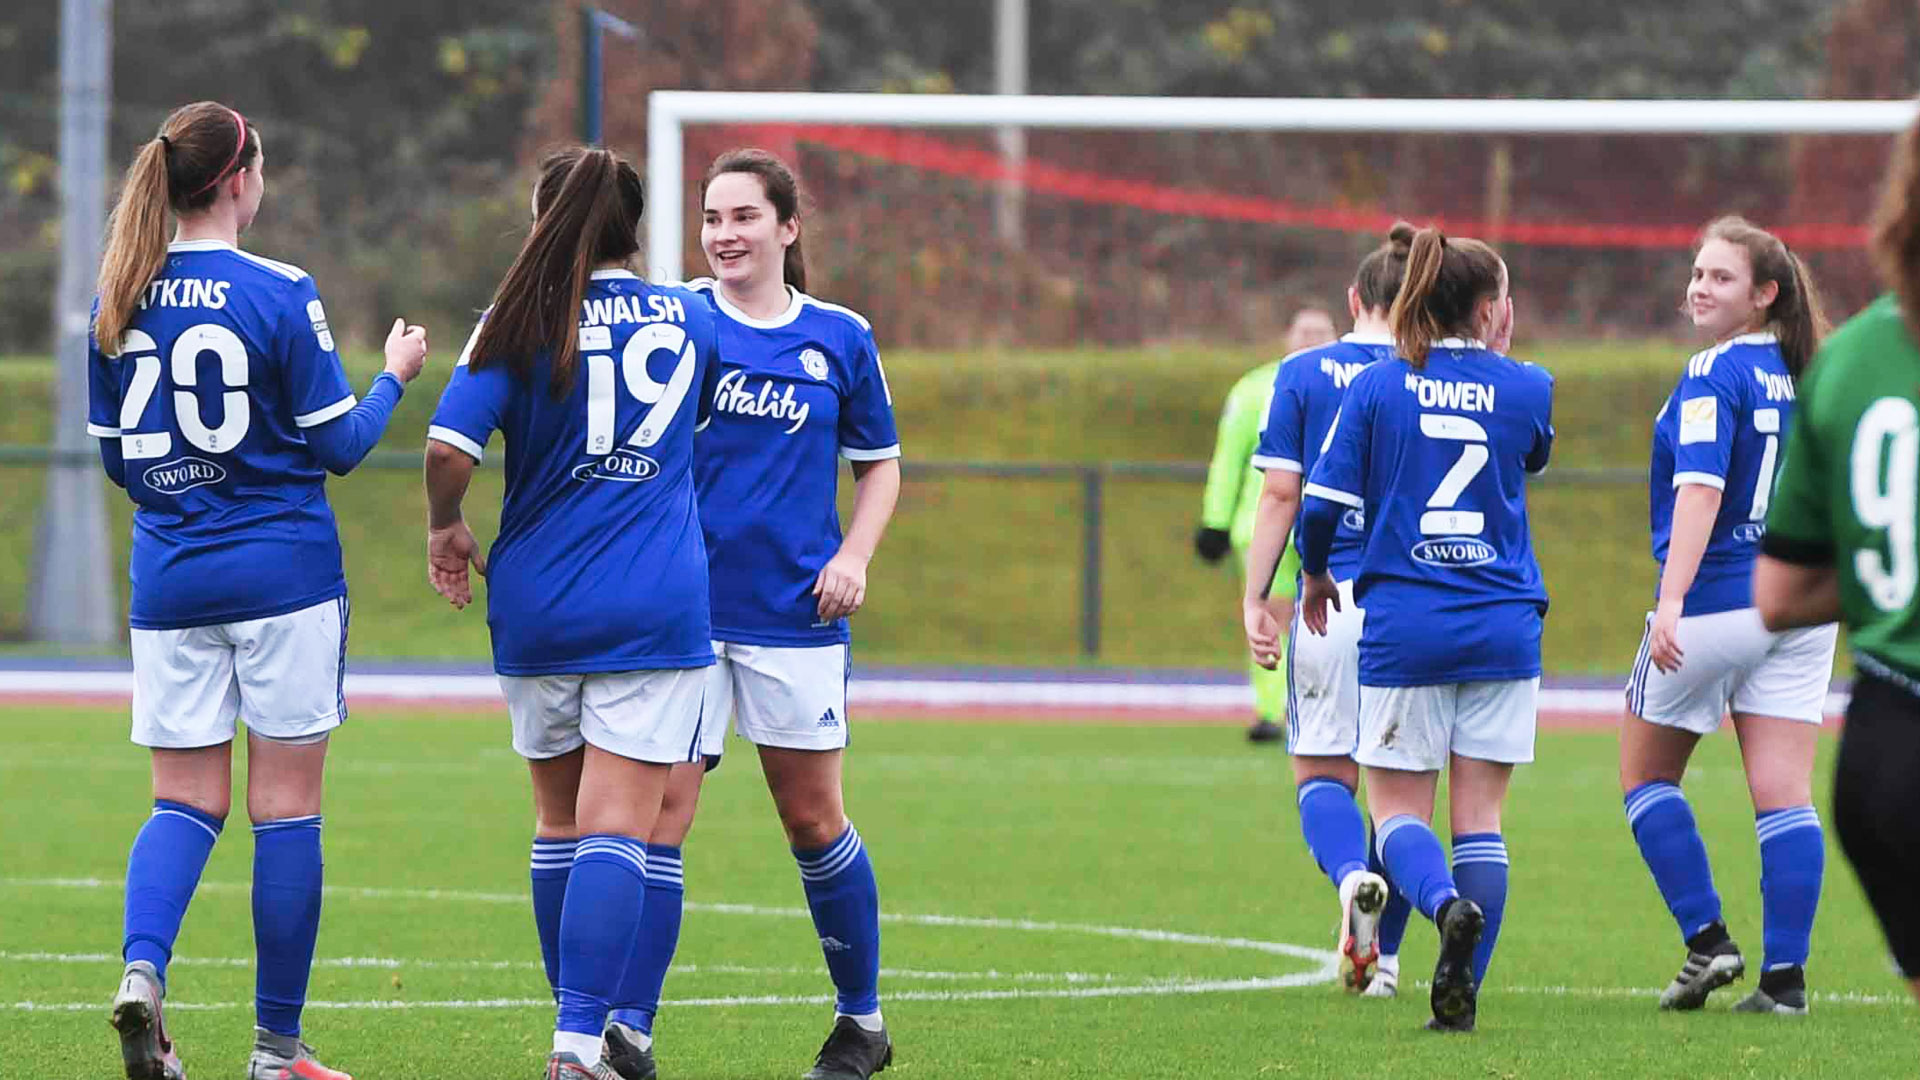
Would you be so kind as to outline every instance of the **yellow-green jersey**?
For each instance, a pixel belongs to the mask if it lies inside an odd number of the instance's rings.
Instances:
[[[1909,677],[1920,676],[1920,605],[1915,599],[1920,582],[1920,352],[1892,297],[1882,297],[1829,337],[1798,386],[1798,400],[1762,542],[1764,554],[1799,565],[1834,567],[1838,571],[1842,617],[1853,651]]]
[[[1251,542],[1256,505],[1264,482],[1264,472],[1252,466],[1251,459],[1257,447],[1267,408],[1272,398],[1278,360],[1255,368],[1239,379],[1228,394],[1218,429],[1215,450],[1209,469],[1203,501],[1201,520],[1205,527],[1228,531],[1233,548],[1244,550]]]

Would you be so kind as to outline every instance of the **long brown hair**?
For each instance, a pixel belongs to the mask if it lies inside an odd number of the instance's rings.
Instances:
[[[542,160],[535,190],[535,223],[495,294],[490,309],[469,356],[469,366],[477,370],[496,360],[504,362],[518,379],[530,382],[538,353],[551,350],[550,392],[558,400],[572,390],[578,351],[578,322],[593,267],[600,263],[629,260],[639,251],[638,228],[644,208],[644,187],[630,162],[603,148],[576,146],[550,153]]]
[[[1471,337],[1476,306],[1481,300],[1498,294],[1505,270],[1503,262],[1491,246],[1472,238],[1448,238],[1435,227],[1419,228],[1410,241],[1405,271],[1405,278],[1388,314],[1398,353],[1416,368],[1424,367],[1431,344],[1448,336]]]
[[[108,224],[108,233],[96,289],[99,304],[93,332],[103,354],[118,355],[121,339],[133,316],[141,295],[164,265],[167,247],[167,212],[186,213],[205,209],[217,199],[219,182],[251,166],[260,149],[259,131],[238,112],[218,102],[200,101],[175,109],[163,122],[156,137],[142,146],[129,166]]]
[[[1417,229],[1408,222],[1400,221],[1391,227],[1384,242],[1361,261],[1354,280],[1354,285],[1364,311],[1389,310],[1402,286],[1411,245]]]
[[[777,221],[782,224],[799,219],[800,197],[797,179],[791,169],[777,156],[763,149],[747,147],[727,151],[718,156],[704,173],[700,186],[700,196],[703,206],[706,190],[714,180],[727,173],[744,173],[757,177],[761,182],[767,198],[775,211]],[[805,292],[807,274],[800,236],[797,231],[793,241],[785,250],[783,262],[783,281],[798,291]]]
[[[1797,380],[1811,361],[1821,341],[1831,330],[1818,289],[1803,262],[1777,237],[1735,214],[1714,219],[1703,229],[1694,248],[1695,256],[1707,242],[1718,239],[1742,248],[1748,256],[1755,288],[1768,281],[1778,285],[1777,295],[1766,311],[1767,323],[1778,339],[1782,356],[1791,375]]]
[[[1920,119],[1901,135],[1892,159],[1874,219],[1871,246],[1875,264],[1884,286],[1895,295],[1911,333],[1920,338]]]

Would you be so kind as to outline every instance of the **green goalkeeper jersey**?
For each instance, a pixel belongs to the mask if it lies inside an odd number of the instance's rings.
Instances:
[[[1842,618],[1854,651],[1907,674],[1920,673],[1920,605],[1915,599],[1920,582],[1920,353],[1892,297],[1882,297],[1829,337],[1797,388],[1798,402],[1766,524],[1763,552],[1789,563],[1836,567],[1839,577]]]
[[[1276,360],[1253,369],[1236,382],[1229,394],[1221,417],[1203,499],[1201,522],[1206,527],[1228,531],[1233,547],[1244,550],[1251,541],[1258,498],[1264,483],[1264,473],[1251,465],[1251,458],[1257,448],[1279,365]]]

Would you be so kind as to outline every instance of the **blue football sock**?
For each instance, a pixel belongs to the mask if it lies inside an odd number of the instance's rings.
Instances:
[[[543,962],[550,990],[556,995],[559,982],[559,945],[560,927],[568,877],[572,869],[577,841],[571,838],[553,839],[536,836],[532,842],[530,874],[533,909]]]
[[[315,815],[256,823],[252,905],[257,958],[256,1011],[258,1026],[282,1036],[298,1036],[321,914],[323,878],[322,816]]]
[[[1479,905],[1485,916],[1484,931],[1472,958],[1476,986],[1483,982],[1499,935],[1508,891],[1509,856],[1501,834],[1489,833],[1459,834],[1453,838],[1453,870],[1460,894]]]
[[[684,905],[684,869],[681,848],[655,844],[649,846],[644,916],[634,951],[629,962],[611,1018],[651,1036],[665,978],[677,947]]]
[[[1299,785],[1297,797],[1301,829],[1309,849],[1320,868],[1338,888],[1348,873],[1367,869],[1366,823],[1350,788],[1335,779],[1316,778]]]
[[[1791,966],[1804,966],[1809,958],[1811,933],[1820,896],[1824,867],[1824,834],[1816,810],[1808,805],[1763,812],[1756,816],[1756,831],[1760,842],[1764,937],[1764,971]]]
[[[1393,956],[1399,953],[1412,910],[1412,906],[1403,890],[1394,883],[1378,853],[1377,836],[1370,836],[1368,841],[1369,869],[1387,880],[1392,889],[1387,904],[1382,912],[1378,928],[1379,948],[1381,956]]]
[[[190,805],[157,799],[150,817],[138,833],[129,854],[125,890],[123,958],[126,963],[143,960],[153,964],[164,985],[168,964],[187,908],[224,822]]]
[[[1378,845],[1382,861],[1389,869],[1391,880],[1403,889],[1410,901],[1429,919],[1436,919],[1440,907],[1448,900],[1460,894],[1448,870],[1445,852],[1429,826],[1414,816],[1402,814],[1392,817],[1379,826]]]
[[[564,901],[559,940],[560,971],[556,1031],[600,1039],[611,1004],[617,995],[643,919],[647,847],[640,839],[613,834],[592,834],[579,839]]]
[[[879,1012],[878,982],[880,955],[879,899],[874,873],[858,831],[850,823],[844,833],[826,848],[816,851],[793,850],[829,971],[837,991],[836,1010],[840,1015],[867,1016]]]
[[[1645,862],[1678,925],[1682,939],[1689,939],[1722,919],[1721,901],[1714,887],[1706,850],[1687,800],[1678,785],[1662,780],[1641,785],[1624,795],[1627,818]]]

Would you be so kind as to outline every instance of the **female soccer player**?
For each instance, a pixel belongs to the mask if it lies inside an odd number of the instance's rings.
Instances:
[[[707,563],[693,495],[693,431],[718,371],[715,318],[704,296],[645,283],[629,269],[645,199],[633,166],[604,149],[573,148],[544,158],[535,190],[533,227],[448,383],[428,433],[429,575],[434,588],[459,608],[470,602],[469,562],[486,575],[494,662],[508,705],[515,749],[530,762],[536,817],[531,873],[535,918],[558,1009],[547,1080],[606,1080],[616,1075],[602,1056],[604,1026],[646,911],[647,847],[672,763],[698,759],[701,690],[714,659],[709,637]],[[485,559],[460,512],[471,473],[496,428],[507,440],[501,533]]]
[[[1330,441],[1304,486],[1298,540],[1304,573],[1301,622],[1317,636],[1330,633],[1329,611],[1353,603],[1365,612],[1359,640],[1359,762],[1364,769],[1380,858],[1394,884],[1440,928],[1440,951],[1431,993],[1433,1030],[1473,1030],[1477,995],[1501,926],[1509,870],[1499,815],[1514,765],[1532,760],[1545,592],[1531,546],[1524,477],[1546,468],[1551,448],[1551,376],[1486,347],[1510,339],[1513,316],[1505,264],[1487,244],[1424,228],[1413,236],[1402,287],[1388,314],[1398,356],[1363,368],[1349,385]],[[1328,566],[1342,520],[1349,511],[1364,511],[1366,528],[1350,598],[1343,595]],[[1448,768],[1456,882],[1430,825],[1439,771]]]
[[[1731,711],[1748,779],[1761,851],[1765,962],[1757,990],[1735,1006],[1739,1012],[1806,1013],[1804,968],[1823,877],[1824,839],[1811,799],[1811,775],[1838,630],[1832,624],[1775,634],[1766,630],[1752,604],[1751,577],[1785,434],[1795,406],[1795,388],[1826,328],[1815,287],[1801,262],[1776,238],[1739,218],[1712,221],[1701,234],[1686,295],[1686,312],[1716,344],[1692,357],[1655,424],[1650,472],[1653,555],[1662,565],[1658,594],[1629,682],[1620,743],[1620,776],[1629,826],[1687,947],[1688,958],[1659,1000],[1663,1009],[1697,1010],[1712,991],[1742,976],[1745,964],[1724,923],[1705,848],[1680,784],[1693,749]]]
[[[807,1076],[816,1080],[864,1079],[886,1067],[893,1054],[878,997],[879,905],[875,876],[860,835],[845,816],[841,777],[848,732],[846,681],[850,667],[848,618],[865,602],[866,570],[895,506],[900,484],[899,450],[890,397],[870,326],[862,316],[807,295],[797,183],[788,166],[765,151],[740,148],[717,157],[704,177],[702,244],[714,276],[694,286],[710,294],[720,314],[723,363],[712,401],[712,421],[697,440],[695,467],[710,561],[715,664],[708,682],[701,731],[705,756],[717,764],[729,714],[735,730],[758,747],[762,769],[790,844],[837,995],[835,1023]],[[678,918],[649,919],[607,1043],[624,1077],[651,1076],[651,1029],[660,989],[677,941]],[[683,896],[681,846],[691,824],[704,767],[678,767],[652,845],[648,909],[679,911]],[[851,521],[843,537],[835,504],[839,457],[852,462],[855,492]]]
[[[396,321],[386,343],[386,369],[356,404],[313,280],[299,268],[241,251],[236,242],[259,211],[265,188],[261,135],[243,115],[217,102],[199,102],[174,110],[130,165],[108,229],[90,348],[89,432],[99,438],[103,466],[136,504],[131,555],[131,643],[135,674],[132,739],[150,750],[154,810],[134,841],[127,869],[123,950],[126,968],[111,1008],[128,1078],[178,1080],[184,1071],[161,1014],[168,964],[186,910],[229,811],[232,740],[242,719],[248,731],[247,808],[255,836],[253,911],[257,952],[256,1029],[248,1080],[346,1080],[314,1059],[299,1026],[322,906],[322,787],[329,733],[347,717],[342,688],[348,604],[338,534],[324,491],[325,473],[347,474],[377,442],[405,385],[419,373],[426,353],[426,331]],[[177,222],[171,243],[165,235],[169,208]]]
[[[1920,577],[1920,352],[1913,317],[1920,309],[1920,125],[1902,136],[1872,239],[1879,271],[1890,292],[1835,333],[1799,386],[1799,403],[1754,573],[1754,604],[1769,631],[1844,621],[1857,670],[1834,777],[1833,810],[1835,829],[1916,1000],[1920,1000],[1920,907],[1915,906],[1920,862],[1920,714],[1920,604],[1915,603]]]
[[[1398,948],[1410,910],[1403,898],[1388,912],[1388,885],[1370,862],[1367,829],[1355,798],[1360,772],[1352,757],[1358,741],[1358,645],[1362,613],[1352,603],[1352,578],[1359,559],[1365,517],[1357,510],[1342,517],[1328,565],[1345,601],[1326,636],[1301,636],[1296,625],[1283,634],[1282,621],[1298,622],[1290,602],[1274,598],[1293,596],[1297,582],[1275,580],[1300,504],[1301,478],[1312,471],[1350,380],[1366,365],[1394,355],[1388,313],[1402,283],[1414,227],[1398,222],[1384,244],[1363,259],[1347,295],[1354,331],[1339,341],[1294,352],[1279,363],[1251,466],[1266,473],[1252,520],[1242,618],[1254,664],[1269,670],[1278,668],[1283,648],[1287,667],[1287,730],[1301,825],[1310,852],[1338,890],[1342,911],[1339,941],[1345,985],[1372,996],[1392,996],[1397,992]]]

